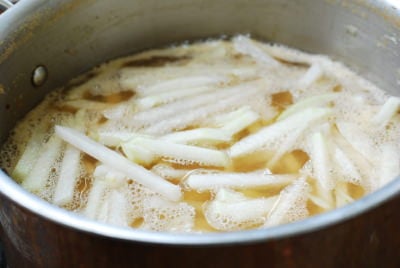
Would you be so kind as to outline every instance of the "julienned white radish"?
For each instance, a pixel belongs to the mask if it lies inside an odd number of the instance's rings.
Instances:
[[[302,89],[306,89],[308,88],[320,78],[323,74],[323,70],[319,64],[318,63],[314,63],[307,71],[303,77],[298,81],[297,87],[301,88]]]
[[[103,102],[92,101],[88,100],[84,100],[78,99],[80,100],[73,100],[64,102],[63,105],[77,109],[97,110],[102,110],[108,108],[112,106],[112,104]]]
[[[202,120],[208,117],[217,113],[222,112],[229,109],[241,107],[245,102],[259,94],[260,94],[260,86],[263,84],[254,82],[252,83],[248,83],[245,85],[240,85],[235,89],[241,89],[236,94],[226,97],[223,102],[215,102],[218,98],[214,97],[210,104],[192,109],[183,114],[178,114],[167,119],[155,123],[149,127],[145,129],[145,133],[152,134],[163,134],[172,132],[173,130],[177,130],[182,129]]]
[[[327,209],[327,210],[334,209],[335,207],[335,202],[333,193],[334,187],[332,189],[328,189],[322,185],[320,181],[317,180],[316,184],[315,182],[315,189],[316,195],[321,202],[322,206],[320,207]]]
[[[147,86],[142,86],[137,87],[136,85],[132,88],[138,88],[139,95],[142,96],[156,95],[172,91],[179,90],[185,90],[189,91],[194,88],[207,86],[211,85],[215,85],[223,82],[227,80],[226,77],[220,76],[216,76],[194,75],[196,76],[182,77],[176,78],[163,81],[157,83],[153,85]],[[125,86],[129,84],[129,79],[121,82]]]
[[[107,222],[107,223],[119,226],[123,226],[125,227],[129,226],[128,217],[127,213],[129,204],[123,193],[117,190],[111,190],[107,195],[100,209],[99,214],[97,218],[101,221]]]
[[[180,187],[166,181],[157,175],[138,165],[130,161],[121,155],[114,151],[92,140],[83,134],[73,129],[60,126],[55,126],[55,133],[64,140],[89,155],[120,172],[126,174],[127,177],[133,179],[141,184],[158,193],[171,200],[176,201],[181,198],[181,192]]]
[[[71,145],[67,145],[65,150],[63,159],[61,163],[60,171],[59,176],[53,197],[53,203],[60,206],[65,205],[72,202],[76,183],[80,174],[80,151]]]
[[[308,143],[310,148],[310,156],[314,177],[321,186],[323,188],[326,190],[330,190],[334,187],[334,183],[331,175],[332,171],[330,155],[329,154],[330,150],[329,145],[325,136],[320,132],[316,132],[310,136]]]
[[[187,174],[192,171],[190,170],[192,169],[181,169],[175,168],[167,164],[163,164],[161,163],[153,166],[151,170],[155,173],[166,179],[170,180],[177,179],[182,179]]]
[[[190,143],[207,143],[211,142],[215,143],[222,142],[229,142],[233,136],[253,123],[259,119],[259,115],[250,109],[250,108],[246,106],[240,108],[237,110],[228,114],[222,116],[216,120],[216,121],[220,128],[198,128],[190,130],[176,132],[162,136],[161,139],[166,140],[171,142],[187,144]]]
[[[250,107],[246,106],[244,106],[231,113],[227,115],[227,119],[225,122],[221,122],[224,120],[220,120],[221,129],[226,132],[230,134],[232,136],[236,134],[249,126],[259,120],[260,116],[260,115],[253,111]]]
[[[275,58],[282,60],[286,62],[293,63],[298,64],[296,65],[310,66],[321,60],[322,59],[320,58],[324,56],[308,54],[294,50],[289,50],[286,46],[278,44],[274,44],[272,45],[266,45],[262,46],[262,49],[268,53],[270,55]]]
[[[257,88],[266,83],[259,80],[255,80],[257,81],[245,82],[237,86],[216,89],[215,92],[209,92],[203,93],[197,96],[194,96],[189,99],[187,98],[163,105],[147,110],[138,112],[129,117],[129,120],[124,120],[124,118],[111,118],[114,120],[121,120],[121,122],[129,126],[133,125],[138,126],[146,126],[158,122],[162,120],[166,120],[178,114],[209,105],[220,99],[226,99],[231,96],[244,94],[250,88],[255,87]],[[121,115],[121,112],[117,113]]]
[[[107,186],[104,180],[98,177],[95,177],[93,182],[88,196],[86,205],[83,211],[84,215],[92,219],[96,219],[98,215],[100,207],[101,207],[104,201],[104,197]]]
[[[56,161],[61,152],[62,142],[63,141],[53,134],[48,141],[42,148],[34,165],[29,173],[22,183],[22,186],[27,189],[34,192],[40,191],[44,189],[51,173],[53,165]]]
[[[270,142],[275,142],[278,140],[283,140],[280,142],[283,142],[294,133],[298,134],[299,128],[303,131],[310,127],[314,121],[326,117],[331,113],[331,109],[325,108],[310,108],[301,111],[283,120],[274,123],[263,128],[257,132],[248,136],[231,146],[229,153],[232,158],[251,153],[257,150],[263,149],[264,146]]]
[[[371,168],[372,163],[367,159],[348,142],[338,131],[335,131],[332,136],[333,140],[337,145],[351,161],[354,165],[361,176],[360,176],[359,180],[355,180],[355,184],[361,185],[365,190],[369,192],[373,189],[373,182],[379,174],[376,173],[377,170]]]
[[[245,226],[250,227],[264,222],[269,212],[278,198],[277,196],[266,198],[251,199],[244,197],[242,194],[226,189],[221,188],[217,193],[215,199],[209,202],[204,209],[204,213],[209,224],[218,230],[229,231],[243,229]]]
[[[381,148],[382,152],[382,156],[380,157],[381,163],[380,167],[381,167],[379,174],[380,175],[380,179],[377,188],[383,186],[396,177],[400,175],[400,155],[398,147],[394,144],[386,143]]]
[[[337,93],[328,93],[326,94],[309,97],[303,100],[301,100],[290,106],[285,110],[278,116],[277,121],[279,121],[285,119],[290,116],[299,112],[302,110],[307,109],[313,107],[326,106],[327,102],[333,101],[340,95]]]
[[[343,182],[339,181],[336,185],[335,189],[334,189],[336,208],[341,207],[350,203],[354,201],[354,200],[350,195],[347,188],[347,184]]]
[[[264,174],[259,172],[247,173],[229,173],[223,172],[221,173],[199,174],[193,174],[189,175],[185,181],[185,183],[189,188],[194,189],[198,191],[202,191],[223,188],[243,189],[250,188],[278,186],[286,185],[291,183],[296,177],[295,175],[280,175]]]
[[[119,104],[103,110],[102,113],[105,118],[111,120],[120,120],[124,118],[126,116],[130,116],[136,112],[135,106],[134,102],[130,101],[126,102],[124,102]]]
[[[95,170],[93,174],[93,176],[104,181],[108,188],[119,188],[123,186],[126,181],[125,177],[126,177],[124,173],[119,172],[112,168],[108,166],[104,165],[98,165]]]
[[[100,143],[107,146],[119,146],[123,143],[128,141],[136,137],[142,136],[146,136],[145,135],[136,133],[131,131],[107,131],[101,130],[91,135]]]
[[[18,161],[11,174],[13,178],[17,180],[18,182],[22,182],[28,175],[33,167],[42,148],[45,133],[38,129],[33,133],[25,147],[25,148]]]
[[[378,154],[371,136],[366,134],[357,124],[338,120],[336,121],[336,125],[340,133],[355,150],[356,150],[372,163],[376,161],[375,158]]]
[[[127,217],[127,200],[122,192],[120,192],[122,186],[125,181],[125,175],[105,165],[98,165],[93,173],[94,181],[89,194],[87,203],[84,212],[88,217],[109,223],[122,226],[128,226]]]
[[[330,197],[328,202],[327,199],[328,198],[322,197],[320,196],[321,192],[319,191],[318,190],[316,194],[309,194],[309,197],[308,195],[309,200],[319,207],[326,210],[332,209],[332,206],[335,204],[332,204],[332,200],[333,201],[331,197]],[[330,193],[329,193],[330,195],[332,194]]]
[[[183,161],[191,163],[197,163],[201,165],[206,165],[220,167],[225,167],[229,165],[229,160],[228,156],[224,152],[216,150],[210,149],[194,146],[173,143],[158,139],[142,138],[135,138],[126,144],[125,149],[125,150],[129,150],[129,146],[134,145],[138,145],[148,150],[156,155],[156,156],[165,157],[173,161]]]
[[[336,166],[337,171],[342,179],[343,180],[352,183],[356,184],[360,182],[361,180],[361,176],[357,168],[350,158],[346,155],[344,151],[338,146],[334,144],[333,147],[332,151],[333,157],[332,157]]]
[[[160,137],[161,140],[163,140],[174,143],[189,144],[193,144],[201,143],[199,144],[210,143],[215,143],[228,142],[231,140],[231,136],[227,133],[221,129],[207,128],[196,128],[196,129],[174,132]]]
[[[251,56],[255,61],[267,67],[276,67],[280,65],[280,63],[273,58],[264,51],[248,37],[243,35],[237,35],[233,40],[234,49],[240,53]]]
[[[203,87],[198,87],[187,89],[188,88],[181,89],[177,89],[152,95],[145,96],[141,98],[139,98],[135,101],[135,105],[141,110],[145,110],[161,104],[165,104],[173,101],[191,96],[195,96],[206,92],[215,91],[215,88],[208,86],[201,86]]]
[[[303,133],[305,129],[300,128],[295,130],[288,136],[286,138],[275,151],[272,158],[268,161],[268,166],[272,167],[276,165],[283,156],[284,154],[294,150],[297,149],[295,146],[300,137]]]
[[[121,148],[124,153],[127,157],[130,160],[138,164],[146,166],[151,164],[156,158],[156,154],[152,151],[141,144],[135,142],[131,142],[127,141],[129,142],[121,143]],[[134,137],[133,140],[135,139]]]
[[[265,226],[272,226],[280,224],[287,223],[302,219],[308,216],[308,211],[306,205],[310,190],[310,186],[304,178],[299,178],[290,185],[280,192],[279,198],[269,213],[268,218],[265,223]]]
[[[394,115],[399,111],[400,105],[400,99],[399,97],[395,97],[391,96],[393,97],[389,97],[380,110],[371,120],[373,124],[377,125],[381,128],[385,127],[389,122]]]

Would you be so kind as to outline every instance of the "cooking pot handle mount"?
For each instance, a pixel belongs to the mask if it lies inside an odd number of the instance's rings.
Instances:
[[[4,10],[5,10],[13,6],[13,3],[11,1],[7,0],[0,0],[0,8]]]

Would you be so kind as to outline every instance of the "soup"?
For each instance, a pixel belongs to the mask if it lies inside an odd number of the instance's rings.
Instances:
[[[262,43],[240,35],[228,40],[213,40],[152,50],[109,62],[72,81],[65,87],[51,93],[17,125],[2,148],[0,160],[2,168],[27,190],[56,205],[95,220],[121,226],[159,231],[196,232],[232,231],[266,227],[293,222],[343,206],[381,187],[400,173],[399,139],[400,135],[399,98],[391,96],[354,73],[341,64],[321,55],[312,55],[282,46]]]

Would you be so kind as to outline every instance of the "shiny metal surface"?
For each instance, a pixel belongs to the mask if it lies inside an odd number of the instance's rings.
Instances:
[[[0,7],[6,9],[7,9],[13,6],[13,3],[8,0],[0,0]]]
[[[34,106],[49,91],[79,74],[104,61],[148,48],[189,40],[195,40],[224,34],[249,33],[262,40],[281,43],[308,51],[327,54],[346,63],[391,93],[399,96],[400,72],[400,10],[384,1],[288,0],[233,0],[228,2],[221,0],[184,0],[162,1],[155,0],[117,1],[60,1],[39,1],[23,1],[7,12],[0,16],[0,87],[5,88],[5,93],[0,95],[0,141],[4,141],[15,122]],[[400,178],[394,181],[382,189],[348,206],[303,221],[264,230],[202,235],[157,233],[115,227],[88,220],[55,207],[26,192],[5,174],[0,172],[0,193],[7,199],[48,220],[70,228],[101,236],[132,241],[173,245],[206,245],[239,244],[260,241],[270,241],[302,233],[314,231],[359,215],[400,193]],[[34,88],[31,84],[31,71],[39,64],[47,66],[48,76],[46,83],[41,88]],[[10,216],[0,210],[0,221],[6,231],[18,236],[18,232],[10,223]],[[13,242],[15,247],[29,250],[32,246],[29,241],[17,240]]]

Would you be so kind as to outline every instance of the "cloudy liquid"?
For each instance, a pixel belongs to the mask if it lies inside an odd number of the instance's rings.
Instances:
[[[185,175],[172,178],[163,177],[173,184],[180,186],[183,194],[179,202],[166,201],[165,205],[157,203],[163,197],[127,176],[120,186],[106,186],[98,199],[95,211],[88,211],[88,200],[96,179],[93,174],[101,162],[81,151],[78,174],[70,180],[75,180],[73,197],[57,205],[98,220],[120,225],[162,231],[207,232],[258,228],[287,223],[327,211],[359,198],[375,189],[374,183],[362,173],[354,177],[361,168],[363,163],[371,163],[348,141],[336,137],[341,130],[336,121],[358,124],[361,117],[368,118],[379,110],[388,97],[382,91],[367,83],[349,83],[355,79],[347,77],[342,82],[340,72],[349,73],[345,67],[337,65],[338,76],[332,76],[328,73],[320,74],[310,85],[299,86],[313,65],[313,57],[291,49],[274,47],[256,42],[242,50],[235,41],[209,41],[200,43],[150,51],[108,63],[77,79],[63,89],[53,92],[19,124],[2,149],[1,164],[4,170],[12,175],[19,171],[18,164],[33,139],[44,146],[54,134],[54,125],[63,125],[77,129],[77,124],[71,123],[78,115],[86,121],[80,123],[79,131],[101,144],[99,133],[107,132],[139,133],[158,140],[170,133],[206,128],[221,129],[232,120],[229,116],[244,107],[257,114],[258,119],[232,134],[230,141],[191,141],[189,145],[215,150],[227,155],[229,163],[223,166],[193,162],[184,155],[179,159],[158,155],[148,163],[137,163],[162,177],[162,168],[157,172],[156,167],[166,167]],[[332,113],[324,119],[305,127],[304,131],[297,136],[290,135],[299,128],[284,132],[268,145],[261,142],[261,148],[237,155],[232,154],[235,144],[262,131],[267,127],[279,124],[280,116],[291,106],[314,95],[336,93],[338,98],[318,105]],[[192,174],[251,174],[255,172],[276,175],[290,175],[297,178],[292,183],[238,188],[221,186],[205,190],[195,189],[187,182]],[[314,142],[307,137],[317,132],[326,138],[330,162],[334,162],[334,149],[359,157],[360,161],[342,163],[339,158],[329,169],[328,176],[334,186],[324,186],[324,182],[314,176],[319,172],[313,164]],[[28,189],[49,202],[53,201],[68,143],[63,142],[62,149],[56,155],[42,187]],[[221,206],[232,204],[242,205],[248,201],[258,200],[262,203],[269,198],[275,198],[274,205],[256,215],[238,217],[216,211],[211,204]],[[391,131],[371,133],[370,139],[398,146],[398,115],[394,115],[390,124]],[[210,103],[204,100],[214,92],[228,90],[263,78],[259,93],[246,95],[245,89],[217,97]],[[266,46],[264,52],[277,62],[273,68],[255,58],[252,45],[256,50]],[[292,200],[283,194],[292,191],[298,179],[306,186],[302,198]],[[30,167],[14,178],[24,186],[24,182],[35,167],[35,163],[30,163]],[[126,157],[124,146],[129,140],[113,144],[103,144]],[[172,99],[164,98],[164,93],[180,87],[180,82],[189,84]],[[218,197],[226,195],[225,188],[235,196],[231,201],[219,201]],[[31,151],[35,159],[44,154],[39,148]],[[157,109],[162,111],[166,106],[175,111],[166,117],[168,111],[157,114]],[[116,201],[124,205],[122,210],[112,209]],[[193,102],[193,106],[180,110],[186,103]],[[351,103],[342,103],[348,99],[358,104],[360,108]],[[209,82],[206,78],[214,76],[217,82]],[[218,118],[228,115],[229,120],[223,119],[221,124]],[[234,99],[234,94],[244,94],[242,98]],[[191,95],[187,90],[200,91]],[[182,223],[181,219],[188,219],[188,223]],[[282,151],[293,140],[292,145]],[[188,96],[180,97],[180,92]],[[182,123],[177,115],[182,115]],[[193,78],[190,82],[185,77]],[[354,120],[352,113],[357,115]],[[351,73],[357,79],[362,79]]]

